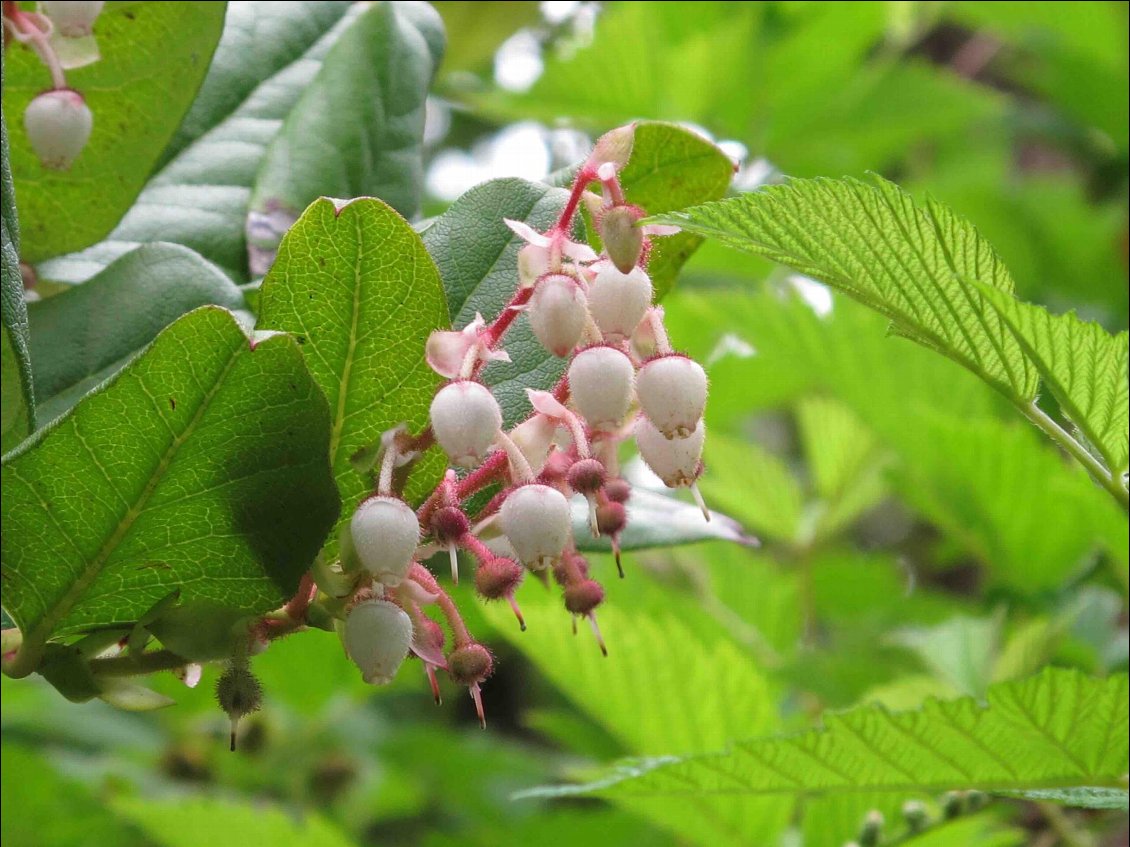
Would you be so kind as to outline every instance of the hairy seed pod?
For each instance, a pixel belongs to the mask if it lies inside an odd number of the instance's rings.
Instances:
[[[702,468],[701,455],[705,437],[705,427],[701,420],[693,432],[685,438],[667,438],[646,417],[640,416],[635,429],[636,443],[641,456],[650,469],[669,487],[689,486],[699,477]]]
[[[488,650],[476,642],[454,649],[448,657],[448,673],[456,683],[467,686],[479,684],[489,677],[493,669],[493,660]]]
[[[627,480],[617,477],[606,481],[604,488],[606,496],[610,501],[623,504],[629,500],[631,495],[631,487]]]
[[[413,561],[416,548],[419,542],[419,527],[415,513],[405,502],[396,498],[384,496],[374,496],[362,502],[351,517],[350,532],[354,550],[363,567],[380,583],[392,587],[399,585],[406,575]]]
[[[216,700],[231,721],[230,748],[233,752],[236,748],[236,735],[238,722],[245,716],[258,710],[262,703],[262,688],[259,681],[250,670],[245,659],[232,661],[217,681],[215,691]]]
[[[621,351],[609,346],[598,346],[583,350],[574,357],[568,369],[568,379],[571,400],[576,409],[593,430],[614,430],[621,424],[631,403],[632,388],[635,371],[630,359]]]
[[[609,262],[603,266],[591,283],[588,290],[589,313],[608,341],[617,342],[630,337],[642,319],[652,300],[652,285],[649,277],[640,267],[634,267],[626,275]]]
[[[394,678],[400,666],[407,656],[413,633],[412,621],[405,611],[391,601],[375,599],[357,604],[349,613],[345,621],[343,638],[347,654],[359,668],[365,681],[371,684],[387,684]]]
[[[439,444],[455,464],[465,467],[475,467],[482,461],[492,445],[502,425],[501,411],[497,402],[489,390],[478,382],[462,380],[448,384],[437,393],[431,405],[430,414],[433,431]]]
[[[550,566],[560,557],[571,537],[571,513],[568,501],[560,491],[542,484],[528,484],[515,489],[505,498],[500,511],[500,525],[522,563],[534,570],[541,570]]]
[[[640,406],[651,422],[668,438],[684,438],[691,434],[702,417],[707,397],[707,378],[704,370],[698,363],[683,355],[672,354],[648,360],[641,368],[636,378],[636,390]]]
[[[59,89],[42,93],[33,99],[26,108],[24,115],[24,123],[30,145],[44,167],[56,170],[67,170],[85,147],[92,131],[93,115],[80,93],[70,89]]]
[[[570,467],[566,477],[570,487],[577,493],[588,495],[594,494],[603,487],[607,475],[604,467],[598,460],[590,458],[576,461]]]
[[[564,601],[566,609],[573,614],[580,615],[588,615],[604,600],[604,589],[597,581],[586,579],[569,585],[564,588]]]
[[[70,38],[78,38],[91,35],[94,23],[103,10],[104,4],[101,0],[42,0],[41,7],[60,35]]]
[[[625,507],[622,503],[611,501],[598,506],[596,511],[598,531],[602,536],[614,536],[621,532],[627,525],[627,512]]]
[[[496,557],[480,564],[475,575],[475,584],[478,591],[484,598],[492,600],[502,599],[513,594],[520,584],[524,576],[524,570],[519,564],[511,559],[502,557]]]
[[[642,212],[638,207],[623,205],[610,208],[602,214],[599,221],[599,231],[606,251],[612,263],[621,273],[628,274],[639,262],[643,244],[644,231],[635,225],[642,216]]]
[[[539,279],[530,301],[528,313],[531,328],[541,344],[555,356],[566,357],[579,342],[586,326],[588,313],[584,293],[578,281],[568,274],[550,274]]]

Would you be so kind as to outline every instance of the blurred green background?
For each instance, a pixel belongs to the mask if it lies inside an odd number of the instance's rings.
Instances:
[[[126,714],[99,703],[71,706],[42,683],[3,679],[3,844],[8,845],[208,845],[240,842],[321,845],[842,845],[872,806],[897,809],[900,797],[808,801],[714,798],[630,802],[513,800],[517,790],[587,775],[623,756],[714,751],[737,739],[812,726],[822,711],[875,701],[910,709],[930,695],[982,694],[987,685],[1056,663],[1099,674],[1127,667],[1125,515],[976,379],[929,351],[886,335],[884,320],[810,281],[708,242],[693,257],[665,304],[673,340],[708,365],[712,382],[704,494],[763,540],[759,550],[720,542],[627,557],[625,581],[599,556],[593,567],[610,591],[601,622],[611,655],[603,661],[586,632],[574,639],[554,594],[531,582],[519,595],[531,629],[519,634],[507,609],[484,608],[465,590],[459,599],[473,630],[498,653],[497,672],[484,689],[489,726],[480,731],[465,691],[446,687],[443,707],[433,708],[421,667],[409,664],[387,690],[366,687],[332,636],[316,631],[285,639],[254,662],[268,694],[236,755],[227,752],[225,719],[211,700],[214,670],[192,691],[170,677],[157,684],[180,705],[157,713]],[[1021,297],[1123,329],[1127,323],[1127,3],[810,3],[440,3],[450,47],[429,107],[426,214],[436,214],[471,185],[504,174],[539,179],[580,159],[596,134],[637,117],[683,122],[713,138],[739,163],[735,192],[791,176],[884,174],[920,196],[931,194],[977,224],[1010,266]],[[1065,813],[1000,801],[917,842],[941,845],[1055,844],[1067,831],[1101,845],[1127,844],[1125,814]]]

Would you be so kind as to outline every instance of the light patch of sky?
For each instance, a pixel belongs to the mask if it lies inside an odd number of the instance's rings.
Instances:
[[[833,311],[834,305],[831,290],[820,282],[799,274],[790,274],[786,280],[797,292],[801,298],[812,310],[818,317],[825,317]]]
[[[494,76],[496,84],[503,90],[520,93],[528,90],[540,76],[544,67],[541,44],[533,32],[524,28],[506,40],[497,51],[494,58]]]
[[[533,180],[543,179],[550,171],[551,160],[549,142],[550,133],[541,125],[533,122],[521,122],[506,127],[490,138],[475,145],[470,152],[457,149],[450,149],[439,152],[432,162],[427,175],[427,188],[435,198],[445,201],[452,201],[474,186],[493,178],[510,176]]]

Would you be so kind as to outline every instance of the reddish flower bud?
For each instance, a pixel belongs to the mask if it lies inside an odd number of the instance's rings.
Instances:
[[[458,506],[445,506],[438,509],[433,513],[430,523],[432,533],[438,543],[446,545],[457,542],[470,528],[470,523],[463,511]]]
[[[643,215],[642,210],[635,206],[621,205],[609,209],[602,214],[599,220],[598,227],[605,249],[610,259],[619,271],[627,275],[639,262],[643,246],[644,231],[635,224]]]
[[[390,587],[399,585],[411,566],[419,540],[419,527],[415,513],[407,504],[396,498],[384,496],[374,496],[362,502],[352,516],[350,523],[350,533],[354,550],[363,567],[379,582]]]
[[[534,570],[545,569],[560,557],[571,537],[571,513],[567,499],[560,491],[542,484],[528,484],[515,489],[506,498],[499,513],[500,525],[522,563]]]
[[[622,478],[616,478],[607,480],[604,487],[605,495],[610,501],[618,503],[625,503],[629,500],[631,493],[631,487],[629,483]]]
[[[588,313],[584,293],[577,279],[570,275],[558,273],[545,276],[538,281],[530,301],[528,313],[531,328],[543,347],[556,356],[566,357],[579,342],[586,326]]]
[[[450,383],[438,392],[432,402],[430,412],[433,431],[439,444],[455,464],[466,467],[475,467],[481,462],[493,444],[502,424],[501,411],[497,402],[489,390],[478,382],[466,380]]]
[[[698,363],[683,355],[671,354],[649,360],[641,367],[636,379],[636,389],[641,408],[654,426],[668,438],[685,438],[691,434],[702,417],[707,397],[707,378],[704,370]]]
[[[505,598],[513,594],[522,581],[524,574],[523,567],[511,559],[502,557],[496,557],[480,564],[475,575],[476,590],[486,599],[496,600]]]
[[[647,274],[639,267],[632,268],[629,273],[623,273],[611,263],[607,263],[600,270],[589,286],[588,295],[589,312],[607,340],[617,342],[631,336],[642,319],[652,300],[652,284]]]
[[[58,89],[45,92],[34,98],[27,106],[24,115],[24,121],[29,143],[44,167],[56,170],[68,169],[84,148],[91,134],[94,116],[79,92],[69,89]]]
[[[596,346],[582,351],[575,356],[568,369],[568,377],[571,400],[578,412],[594,430],[614,430],[621,424],[630,406],[635,369],[630,359],[621,351],[609,346]]]
[[[597,523],[600,534],[606,536],[616,536],[627,526],[627,512],[625,507],[622,503],[611,501],[597,506]]]
[[[566,586],[564,593],[564,600],[566,609],[573,614],[585,616],[593,612],[604,599],[604,589],[596,580],[587,579]]]
[[[448,673],[456,683],[467,686],[478,685],[489,677],[493,669],[493,660],[488,650],[479,643],[471,643],[455,649],[448,657]]]
[[[698,477],[702,471],[701,454],[705,436],[705,428],[701,421],[693,432],[686,438],[668,438],[662,433],[645,417],[640,416],[635,429],[635,438],[642,458],[651,469],[669,487],[690,486]]]
[[[588,495],[594,494],[603,487],[606,477],[606,472],[604,467],[598,460],[590,458],[577,461],[573,463],[568,472],[567,479],[569,486],[577,493]]]

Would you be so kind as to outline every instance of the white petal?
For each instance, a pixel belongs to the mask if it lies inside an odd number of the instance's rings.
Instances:
[[[598,254],[588,245],[568,240],[565,240],[563,246],[563,254],[576,261],[585,262],[594,261],[598,258]]]
[[[550,239],[543,234],[538,232],[524,222],[508,219],[504,219],[504,221],[511,231],[527,242],[547,249],[550,245]]]
[[[644,234],[651,236],[668,236],[677,234],[681,232],[681,228],[673,225],[653,224],[648,224],[643,227]]]
[[[436,330],[429,335],[426,345],[426,359],[429,366],[440,375],[451,380],[458,376],[467,353],[477,342],[476,334],[468,334],[463,331],[450,331]]]
[[[555,398],[551,392],[532,389],[527,389],[528,398],[536,411],[548,417],[560,420],[567,419],[570,414],[567,408]]]

